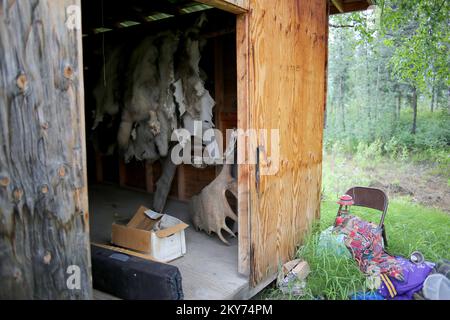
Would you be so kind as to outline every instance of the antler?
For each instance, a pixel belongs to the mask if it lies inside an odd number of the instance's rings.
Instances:
[[[226,217],[228,217],[236,222],[237,222],[238,218],[231,208],[226,197],[226,191],[229,190],[237,199],[237,182],[231,175],[231,165],[225,164],[216,179],[203,189],[199,195],[192,197],[191,202],[191,210],[194,227],[198,230],[203,230],[210,234],[213,232],[217,234],[221,241],[229,245],[229,243],[223,236],[221,231],[224,230],[232,236],[235,237],[235,235],[226,224]]]

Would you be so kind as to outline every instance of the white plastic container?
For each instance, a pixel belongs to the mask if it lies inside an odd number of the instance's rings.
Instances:
[[[429,276],[425,279],[423,286],[423,293],[425,297],[430,300],[450,300],[450,280],[441,274],[437,273]]]

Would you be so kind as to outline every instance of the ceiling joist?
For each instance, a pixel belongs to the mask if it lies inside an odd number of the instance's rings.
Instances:
[[[343,4],[341,0],[331,0],[334,6],[338,9],[341,14],[342,12],[343,14],[344,10]]]
[[[85,35],[92,34],[97,34],[149,23],[156,21],[180,16],[210,9],[213,7],[202,3],[186,0],[127,0],[127,5],[121,0],[83,0],[83,6],[84,10],[83,15],[83,23]]]
[[[374,0],[330,0],[330,14],[336,14],[367,10],[370,6],[374,4]]]

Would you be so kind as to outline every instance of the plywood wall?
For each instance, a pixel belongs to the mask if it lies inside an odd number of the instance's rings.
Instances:
[[[275,175],[261,176],[259,185],[256,184],[256,166],[240,167],[240,207],[248,206],[249,216],[248,234],[250,238],[249,245],[249,259],[246,258],[245,247],[240,250],[241,272],[249,268],[252,284],[254,285],[275,274],[280,264],[294,257],[297,247],[302,241],[315,217],[319,216],[321,182],[322,136],[325,103],[327,47],[327,1],[307,0],[250,0],[250,10],[248,15],[244,15],[239,18],[237,39],[238,43],[239,119],[240,128],[269,129],[279,129],[280,139],[280,157],[279,170]],[[270,142],[259,139],[258,145],[263,146],[270,154]],[[248,190],[250,195],[249,202],[245,203],[245,195]],[[249,113],[241,114],[247,108]],[[260,153],[261,160],[266,156]],[[245,235],[239,239],[245,241]]]

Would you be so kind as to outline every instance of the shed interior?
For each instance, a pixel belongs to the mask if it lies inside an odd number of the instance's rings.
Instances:
[[[225,135],[225,130],[237,128],[236,29],[236,17],[232,14],[193,1],[177,0],[124,0],[82,0],[83,30],[83,52],[88,178],[91,243],[109,244],[111,240],[111,226],[113,222],[130,219],[141,205],[151,208],[156,185],[162,170],[160,161],[130,159],[127,163],[116,144],[121,111],[113,116],[106,114],[93,131],[96,106],[94,90],[100,83],[106,88],[111,85],[110,78],[118,70],[123,70],[124,74],[118,74],[119,84],[116,94],[121,95],[126,79],[129,57],[143,38],[169,30],[177,30],[182,33],[192,27],[202,14],[208,19],[200,30],[200,37],[206,41],[201,53],[200,67],[207,76],[204,84],[214,100],[213,123]],[[201,169],[183,163],[177,167],[164,212],[181,219],[190,226],[186,230],[186,255],[169,263],[178,267],[182,276],[184,295],[186,299],[219,299],[246,298],[249,285],[248,277],[238,273],[238,240],[224,234],[230,245],[225,245],[214,234],[210,236],[194,229],[189,212],[189,200],[197,194],[218,175],[221,166],[211,166]],[[106,69],[109,55],[119,46],[124,46],[120,59],[123,69],[117,68],[113,72]],[[237,214],[237,199],[229,196],[229,203]]]

